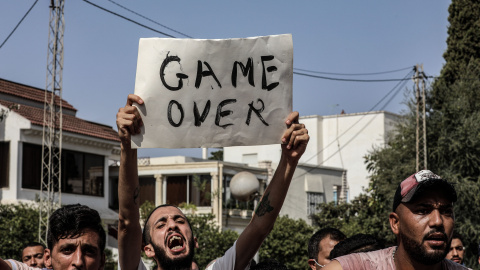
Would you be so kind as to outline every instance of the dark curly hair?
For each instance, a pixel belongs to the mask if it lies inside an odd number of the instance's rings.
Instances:
[[[356,234],[337,244],[333,249],[330,254],[330,258],[335,258],[349,254],[353,253],[366,252],[373,251],[385,248],[384,241],[376,238],[375,236],[366,234]]]
[[[98,245],[103,255],[106,243],[106,233],[102,225],[102,222],[99,213],[95,210],[84,205],[78,204],[73,204],[71,205],[66,205],[53,212],[49,219],[49,226],[47,236],[47,245],[50,250],[52,250],[54,245],[61,239],[80,237],[87,229],[91,230],[98,234],[99,238],[99,242]]]

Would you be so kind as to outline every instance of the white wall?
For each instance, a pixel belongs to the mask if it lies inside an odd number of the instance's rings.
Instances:
[[[13,111],[10,111],[5,119],[0,124],[0,140],[9,142],[10,151],[9,152],[9,174],[8,187],[0,189],[0,201],[13,202],[17,199],[19,189],[19,185],[17,185],[17,180],[21,173],[19,164],[21,163],[21,156],[17,154],[22,150],[20,142],[20,130],[30,128],[30,121],[29,121]],[[8,109],[1,105],[0,105],[0,109]]]
[[[305,124],[310,136],[310,141],[306,151],[300,160],[301,164],[317,165],[338,168],[343,168],[347,170],[347,178],[350,190],[349,195],[350,200],[359,195],[363,189],[368,187],[369,180],[364,157],[375,147],[383,147],[386,139],[387,132],[394,130],[394,126],[398,119],[398,115],[382,111],[376,112],[323,116],[318,115],[301,117],[300,122]],[[252,154],[257,153],[258,161],[267,160],[271,160],[273,169],[275,169],[280,158],[280,145],[271,145],[267,146],[256,146],[224,147],[224,161],[241,162],[243,154]]]

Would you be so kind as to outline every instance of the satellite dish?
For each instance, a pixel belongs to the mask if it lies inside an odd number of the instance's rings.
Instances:
[[[233,197],[238,200],[243,201],[248,201],[253,194],[259,190],[260,185],[258,180],[255,175],[251,173],[246,171],[242,171],[234,175],[230,182],[230,190]]]

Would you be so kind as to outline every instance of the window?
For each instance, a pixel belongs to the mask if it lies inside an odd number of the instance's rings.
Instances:
[[[8,187],[9,181],[9,142],[0,142],[0,188]]]
[[[187,203],[194,204],[197,206],[211,206],[211,200],[212,196],[211,191],[211,175],[185,175],[181,176],[167,176],[166,203],[168,204],[179,205],[184,202]]]
[[[22,168],[22,188],[36,189],[40,190],[42,163],[41,165],[42,155],[42,146],[33,144],[23,143]]]
[[[62,150],[62,192],[77,194],[100,196],[104,195],[103,187],[104,179],[104,158],[103,156],[67,150]]]
[[[154,204],[155,204],[155,195],[156,187],[155,189],[156,179],[153,177],[139,177],[139,187],[140,185],[139,194],[139,205],[141,205],[147,201],[149,201]]]
[[[62,192],[76,194],[99,196],[104,196],[104,156],[68,150],[63,149],[62,152],[62,170],[61,172]],[[33,144],[23,143],[23,150],[22,177],[22,188],[40,189],[41,179],[41,174],[42,146]]]
[[[311,192],[307,192],[307,215],[311,215],[319,213],[319,210],[317,209],[318,205],[324,202],[324,198],[323,193]]]

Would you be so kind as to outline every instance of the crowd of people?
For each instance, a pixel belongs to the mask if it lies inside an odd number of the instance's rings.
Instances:
[[[359,234],[348,237],[336,228],[323,228],[312,235],[308,244],[308,260],[304,266],[313,269],[367,269],[469,269],[464,264],[465,247],[461,236],[454,232],[455,217],[452,209],[457,197],[454,186],[434,173],[424,170],[409,176],[399,184],[395,194],[392,210],[388,218],[389,225],[397,240],[396,246],[386,247],[383,241],[371,235]],[[137,150],[130,147],[131,135],[138,134],[142,125],[142,120],[134,103],[142,106],[143,100],[135,95],[129,95],[125,106],[119,109],[117,116],[118,131],[121,142],[121,156],[118,193],[119,199],[119,219],[118,234],[119,270],[147,270],[141,258],[142,252],[155,261],[158,270],[177,269],[199,269],[193,259],[199,240],[193,234],[188,218],[179,208],[173,205],[161,205],[154,209],[145,221],[143,231],[140,222],[138,193],[139,187],[137,160]],[[29,243],[21,252],[22,262],[4,258],[0,260],[0,270],[32,270],[40,268],[58,270],[102,270],[105,265],[105,247],[106,235],[98,212],[85,205],[76,204],[62,206],[50,216],[46,247],[39,243]],[[308,131],[303,124],[298,122],[299,116],[297,112],[292,112],[285,121],[287,128],[282,137],[282,153],[280,162],[271,182],[266,189],[250,222],[232,246],[223,256],[212,261],[205,269],[211,270],[230,269],[288,269],[285,265],[274,259],[266,260],[257,264],[253,259],[264,240],[273,228],[275,221],[284,202],[294,171],[309,141]]]

